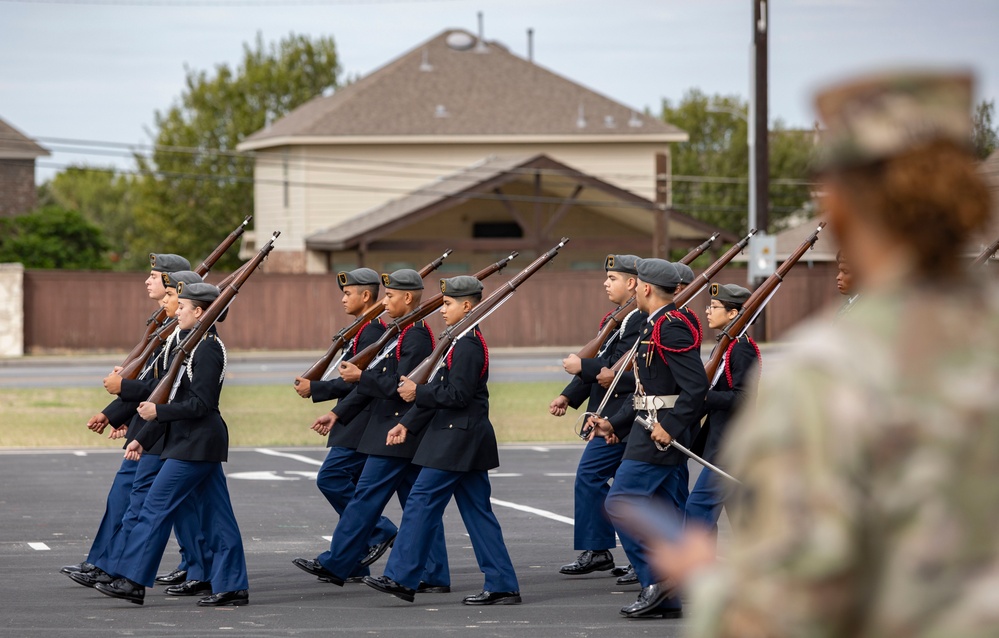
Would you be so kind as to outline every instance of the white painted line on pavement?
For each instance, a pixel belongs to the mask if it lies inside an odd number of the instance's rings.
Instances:
[[[30,548],[39,551],[47,551],[51,549],[45,543],[41,542],[29,542],[28,544]]]
[[[549,511],[518,504],[506,501],[502,501],[494,498],[489,498],[492,504],[534,514],[560,522],[574,525],[574,519],[556,514]]]
[[[534,451],[541,452],[549,452],[550,450],[549,448],[545,447],[531,447],[530,449]]]
[[[262,448],[257,448],[255,451],[262,454],[292,459],[309,464],[318,466],[322,466],[323,462],[306,456]]]
[[[521,477],[524,475],[520,473],[511,473],[489,472],[488,476],[491,478],[502,478],[517,477]]]
[[[274,470],[265,470],[263,471],[252,471],[232,473],[226,475],[226,479],[259,480],[273,480],[282,481],[289,480],[293,481],[300,480],[296,477],[289,477],[279,476]]]
[[[544,476],[551,477],[576,477],[575,471],[570,473],[544,473]]]
[[[87,452],[81,451],[74,451],[72,455],[80,457],[85,457],[87,456]]]

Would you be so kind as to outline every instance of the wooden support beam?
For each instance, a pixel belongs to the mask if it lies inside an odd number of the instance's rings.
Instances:
[[[561,203],[559,207],[542,230],[542,237],[547,238],[556,225],[568,211],[575,202],[585,185],[579,183],[575,188],[571,195],[566,200]]]
[[[524,236],[530,236],[531,230],[522,214],[516,208],[510,200],[506,196],[500,187],[497,187],[492,190],[497,196],[507,212],[521,228]]]

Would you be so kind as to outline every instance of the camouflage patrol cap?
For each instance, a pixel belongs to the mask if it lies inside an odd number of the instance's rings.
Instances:
[[[377,286],[381,281],[377,272],[370,268],[359,268],[351,271],[342,271],[337,274],[337,282],[341,290],[348,285],[373,285]]]
[[[681,279],[680,283],[687,285],[691,284],[695,277],[694,271],[687,265],[680,262],[675,262],[674,265],[678,271]]]
[[[940,140],[948,140],[970,149],[972,128],[971,114],[973,78],[969,72],[898,71],[865,76],[832,86],[817,93],[815,100],[817,111],[825,126],[817,167],[819,171],[862,165],[891,157],[910,148]]]
[[[181,282],[177,284],[178,298],[204,302],[213,302],[220,294],[220,289],[214,285],[202,282],[186,283]]]
[[[679,273],[675,265],[665,260],[656,258],[648,258],[646,259],[638,259],[636,269],[638,278],[643,282],[652,284],[667,288],[674,288],[681,282]]]
[[[742,306],[751,296],[751,292],[746,288],[733,284],[722,284],[712,283],[710,289],[711,298],[726,303]]]
[[[637,263],[639,259],[637,256],[628,254],[620,255],[615,255],[611,254],[606,256],[604,267],[606,271],[622,272],[628,274],[637,275]]]
[[[190,261],[176,254],[164,254],[150,253],[149,257],[151,270],[170,273],[181,271],[191,271]]]
[[[417,271],[410,269],[401,269],[389,274],[383,273],[381,276],[382,285],[387,289],[408,291],[423,290],[424,286],[421,276]]]
[[[464,275],[440,280],[440,286],[442,294],[454,298],[470,296],[480,294],[483,289],[482,283],[475,277]]]
[[[178,271],[171,273],[163,272],[161,275],[164,287],[177,288],[180,282],[187,284],[203,282],[203,278],[195,272],[191,271]]]

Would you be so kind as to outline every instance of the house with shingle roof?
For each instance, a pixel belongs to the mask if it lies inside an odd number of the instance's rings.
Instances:
[[[244,140],[237,148],[255,153],[255,226],[262,234],[281,229],[281,240],[270,257],[271,270],[325,272],[363,265],[379,269],[408,265],[418,267],[449,246],[477,255],[459,265],[471,269],[493,262],[498,251],[513,249],[532,253],[549,248],[563,234],[573,236],[573,259],[561,261],[564,268],[598,267],[607,251],[651,254],[653,232],[666,233],[670,247],[695,246],[717,229],[675,212],[669,216],[668,231],[656,219],[663,207],[655,204],[658,175],[662,187],[668,176],[656,171],[656,154],[668,154],[670,144],[688,140],[685,131],[626,106],[513,53],[498,42],[481,39],[461,29],[442,32],[332,95],[318,97]]]
[[[0,117],[0,217],[16,216],[27,213],[36,208],[37,204],[35,181],[35,161],[37,157],[48,156],[50,152],[8,123]]]

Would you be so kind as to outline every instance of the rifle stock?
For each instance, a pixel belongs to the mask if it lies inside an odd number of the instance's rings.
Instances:
[[[806,252],[813,247],[826,223],[821,221],[815,231],[809,235],[789,258],[783,262],[777,270],[754,291],[743,305],[737,316],[721,333],[718,337],[718,343],[705,367],[706,372],[709,380],[713,379],[720,365],[723,356],[732,340],[741,336],[753,321],[777,289],[787,274]]]
[[[384,312],[383,302],[379,300],[361,316],[333,336],[331,344],[324,355],[304,373],[300,376],[310,381],[320,380],[333,361],[337,353],[369,322],[375,319]],[[419,272],[420,276],[424,278],[439,268],[445,259],[452,253],[452,249],[447,249],[442,255],[422,268]]]
[[[973,266],[981,266],[987,264],[988,262],[999,249],[999,238],[997,238],[978,255],[972,263]]]
[[[438,337],[438,342],[432,353],[406,376],[418,385],[427,383],[437,364],[446,354],[448,350],[457,338],[471,330],[496,309],[525,281],[556,256],[560,250],[570,239],[564,236],[557,245],[539,257],[509,281],[474,307],[461,320],[445,329]]]
[[[349,362],[362,369],[366,368],[389,342],[406,327],[430,315],[443,304],[443,293],[438,293],[433,297],[423,302],[420,306],[401,318],[389,323],[384,332],[378,340],[355,355]],[[513,259],[520,254],[515,251],[503,259],[481,270],[473,275],[476,279],[482,280],[501,270]]]
[[[151,338],[164,324],[167,318],[164,308],[159,308],[150,315],[146,322],[146,330],[139,342],[125,358],[120,366],[125,367],[134,361],[138,358],[140,367],[145,358],[141,356]],[[246,227],[253,216],[248,214],[242,223],[223,240],[195,270],[197,274],[204,277],[221,256],[227,251],[244,232]]]
[[[624,318],[634,307],[637,299],[633,296],[606,318],[607,319],[595,338],[582,347],[576,354],[581,359],[585,359],[594,358],[612,333],[617,330]]]
[[[237,271],[231,283],[221,290],[219,295],[205,311],[201,319],[179,346],[179,350],[174,357],[168,370],[146,401],[156,404],[163,404],[169,402],[171,390],[182,365],[210,328],[225,311],[238,293],[239,289],[273,249],[274,242],[280,234],[280,231],[275,231],[270,239],[247,264]]]

